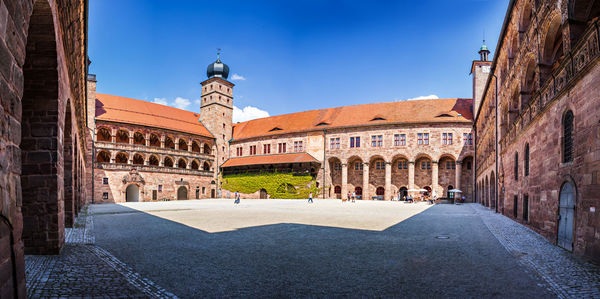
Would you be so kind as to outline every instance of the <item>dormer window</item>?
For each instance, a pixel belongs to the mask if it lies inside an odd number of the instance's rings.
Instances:
[[[444,113],[442,114],[441,114],[435,117],[453,117],[451,115]]]
[[[373,119],[370,120],[373,121],[377,121],[386,120],[383,116],[379,115],[375,115]]]
[[[270,132],[282,130],[282,129],[278,127],[275,127],[270,130],[268,131]]]
[[[320,126],[331,125],[329,123],[325,122],[321,122],[319,123],[315,126]]]

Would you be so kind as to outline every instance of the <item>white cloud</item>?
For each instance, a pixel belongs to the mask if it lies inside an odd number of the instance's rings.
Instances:
[[[159,104],[168,106],[169,105],[166,99],[167,98],[154,98],[154,101],[152,102]]]
[[[266,117],[270,116],[268,112],[260,109],[256,107],[248,106],[247,106],[242,109],[238,108],[239,107],[234,106],[233,113],[233,123],[242,122],[254,119]]]
[[[235,72],[232,76],[231,80],[234,81],[238,81],[236,80],[242,81],[246,80],[246,78],[236,73]]]
[[[188,99],[178,97],[173,101],[172,106],[173,106],[180,109],[184,109],[191,104],[191,101]]]
[[[421,96],[413,98],[406,99],[406,101],[419,100],[437,99],[439,99],[440,98],[436,95],[435,95],[431,94],[433,95]]]
[[[201,100],[200,99],[196,99],[194,102],[195,104],[200,105],[201,104]]]

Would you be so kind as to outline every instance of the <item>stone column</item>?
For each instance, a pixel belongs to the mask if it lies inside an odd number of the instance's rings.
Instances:
[[[439,197],[440,197],[440,194],[438,194],[438,184],[439,178],[438,165],[438,161],[432,161],[431,163],[432,170],[431,168],[432,182],[432,187],[431,185],[432,191],[432,196],[435,195]]]
[[[465,190],[462,190],[461,187],[461,179],[462,165],[462,161],[457,161],[456,163],[455,182],[455,188],[465,192]]]
[[[150,133],[146,133],[145,136],[145,146],[150,146]]]
[[[364,162],[363,165],[363,184],[362,199],[365,200],[369,199],[369,164],[368,162]]]
[[[175,150],[179,150],[179,140],[174,140],[175,145],[174,143],[175,149]]]
[[[112,129],[111,132],[111,141],[112,143],[116,143],[116,129]]]
[[[348,178],[348,170],[347,163],[342,163],[342,180],[341,193],[342,191],[341,198],[344,199],[349,199],[347,198],[348,188],[347,184]]]
[[[161,136],[160,142],[160,146],[161,148],[165,148],[165,136]]]
[[[129,144],[134,144],[134,138],[131,134],[129,137]]]
[[[414,189],[415,187],[414,181],[415,171],[415,162],[413,161],[408,161],[408,189]]]
[[[385,194],[384,199],[387,200],[391,200],[392,198],[391,181],[392,163],[390,162],[385,162]]]
[[[188,152],[191,152],[192,151],[192,147],[193,141],[190,140],[188,143]]]

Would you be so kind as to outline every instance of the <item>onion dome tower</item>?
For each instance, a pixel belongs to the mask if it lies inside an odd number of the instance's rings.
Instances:
[[[214,156],[214,161],[217,164],[210,167],[215,170],[214,177],[218,182],[218,176],[219,166],[227,160],[230,155],[229,142],[232,138],[233,94],[233,90],[234,84],[227,80],[229,73],[229,67],[220,60],[220,48],[219,50],[216,61],[208,65],[206,74],[208,78],[201,83],[202,86],[200,112],[200,119],[202,123],[211,133],[215,138],[215,144],[213,149],[210,154]],[[220,197],[220,185],[216,184],[216,195]]]
[[[220,61],[220,53],[218,53],[217,56],[217,60],[214,62],[208,65],[207,70],[207,76],[209,79],[215,77],[224,78],[222,79],[227,79],[229,74],[229,69],[228,65],[225,64]]]
[[[480,61],[488,61],[488,57],[490,53],[490,52],[485,43],[485,40],[483,40],[483,43],[479,51],[478,52],[480,55]]]

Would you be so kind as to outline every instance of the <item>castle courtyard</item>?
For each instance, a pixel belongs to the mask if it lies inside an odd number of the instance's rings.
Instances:
[[[338,200],[316,200],[312,205],[303,200],[243,200],[236,206],[229,198],[204,200],[91,205],[79,218],[74,228],[67,231],[67,242],[60,256],[26,256],[28,296],[92,296],[99,295],[137,297],[311,297],[336,296],[359,297],[440,297],[544,297],[599,296],[600,290],[596,283],[600,277],[598,269],[548,242],[524,226],[476,204],[459,205],[372,201],[342,202]]]

